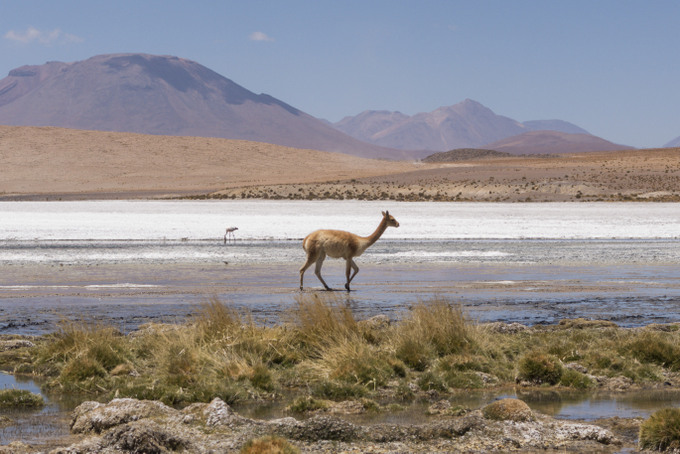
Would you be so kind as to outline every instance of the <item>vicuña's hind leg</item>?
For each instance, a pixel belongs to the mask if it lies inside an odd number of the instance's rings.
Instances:
[[[304,265],[300,268],[299,273],[300,271],[300,290],[303,290],[303,279],[305,271],[317,260],[318,256],[318,254],[308,254],[307,259]]]
[[[324,286],[326,290],[331,290],[331,289],[326,283],[322,277],[321,274],[321,269],[326,256],[325,253],[321,253],[318,258],[316,262],[315,273],[318,278]]]

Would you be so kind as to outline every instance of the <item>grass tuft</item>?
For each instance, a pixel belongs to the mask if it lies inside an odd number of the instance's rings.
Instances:
[[[45,404],[43,397],[39,395],[26,390],[14,389],[4,389],[0,391],[0,409],[21,408],[42,408]]]
[[[518,379],[538,384],[547,384],[554,385],[560,382],[563,372],[563,368],[558,358],[552,355],[547,354],[540,351],[532,351],[523,356],[519,362],[518,369],[519,367]]]
[[[276,436],[266,436],[264,437],[250,440],[244,445],[240,451],[241,454],[299,454],[301,451],[284,438]]]
[[[639,434],[639,447],[642,449],[647,449],[659,451],[676,450],[680,448],[680,409],[676,408],[668,408],[657,411],[641,424]]]

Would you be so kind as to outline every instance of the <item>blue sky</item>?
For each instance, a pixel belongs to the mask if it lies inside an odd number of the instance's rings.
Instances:
[[[559,119],[570,121],[607,140],[639,147],[661,146],[680,135],[680,32],[680,0],[466,0],[363,0],[195,1],[0,0],[0,79],[17,66],[55,61],[79,61],[98,54],[134,52],[180,56],[204,65],[256,93],[267,93],[316,117],[333,121],[368,110],[396,110],[411,115],[473,98],[499,114],[518,120]]]

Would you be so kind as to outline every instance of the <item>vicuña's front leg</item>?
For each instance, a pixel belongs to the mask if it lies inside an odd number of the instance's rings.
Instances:
[[[346,261],[346,274],[347,282],[345,286],[345,287],[348,292],[350,291],[350,284],[353,279],[356,275],[358,273],[359,269],[355,262],[351,259],[350,259]],[[352,275],[350,277],[350,271],[352,270],[354,271]]]

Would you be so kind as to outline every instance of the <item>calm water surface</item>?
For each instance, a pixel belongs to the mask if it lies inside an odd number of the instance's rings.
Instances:
[[[345,229],[367,236],[376,226],[385,203],[348,201],[308,202],[238,201],[98,201],[94,202],[0,202],[0,333],[38,334],[53,331],[59,319],[92,320],[115,324],[127,332],[148,321],[181,322],[196,313],[202,304],[215,297],[248,310],[265,323],[273,323],[300,297],[298,268],[305,261],[300,239],[317,227]],[[397,319],[413,303],[441,296],[462,304],[471,318],[481,321],[515,321],[528,324],[554,323],[563,318],[584,317],[606,319],[628,326],[680,321],[680,204],[568,203],[528,204],[389,203],[389,209],[402,226],[388,229],[382,239],[356,260],[361,270],[353,283],[353,293],[333,292],[332,296],[352,306],[360,317],[383,313]],[[344,262],[327,259],[322,272],[332,288],[343,288]],[[305,275],[305,292],[320,291],[320,284],[311,269]],[[238,225],[237,240],[224,244],[224,231],[227,225]]]

